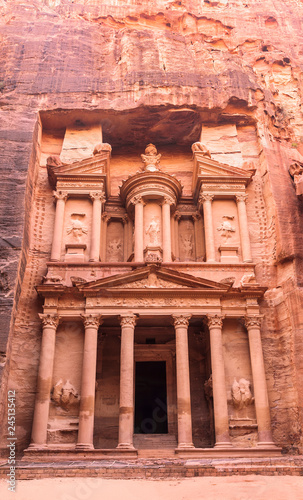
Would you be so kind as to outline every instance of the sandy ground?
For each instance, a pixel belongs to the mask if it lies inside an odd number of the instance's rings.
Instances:
[[[303,477],[279,476],[232,476],[230,477],[208,477],[187,479],[165,480],[122,480],[74,478],[61,478],[21,481],[17,482],[16,492],[8,492],[6,480],[0,481],[0,500],[169,500],[202,499],[215,500],[303,500]]]

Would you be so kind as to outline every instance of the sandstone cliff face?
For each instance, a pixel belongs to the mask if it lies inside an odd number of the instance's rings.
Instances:
[[[33,316],[40,310],[34,289],[45,271],[46,249],[32,244],[34,232],[39,233],[46,208],[37,197],[39,221],[35,223],[33,205],[37,193],[42,129],[56,130],[57,138],[45,152],[54,152],[60,141],[60,120],[64,126],[79,118],[93,121],[101,111],[109,113],[112,121],[117,113],[123,113],[136,132],[137,143],[143,142],[142,123],[152,131],[150,139],[160,143],[179,142],[189,144],[197,140],[203,123],[219,131],[225,145],[233,136],[230,127],[236,124],[238,144],[243,157],[258,167],[253,189],[259,200],[251,211],[251,220],[256,216],[260,233],[253,235],[256,249],[261,241],[268,250],[259,254],[257,270],[259,282],[269,288],[262,305],[264,312],[263,343],[276,441],[294,453],[302,446],[303,366],[302,324],[303,240],[303,206],[297,196],[288,168],[293,161],[302,161],[303,147],[302,90],[302,3],[295,0],[258,1],[246,0],[152,1],[129,0],[125,2],[84,0],[75,2],[54,0],[20,2],[16,1],[1,1],[0,89],[1,149],[2,165],[1,210],[2,224],[0,254],[1,328],[1,351],[13,360],[6,363],[2,382],[4,391],[8,383],[23,388],[20,398],[24,422],[20,427],[21,448],[27,444],[35,389],[35,373],[39,347],[32,330],[40,322]],[[113,146],[127,140],[128,126],[117,134],[107,126]],[[217,154],[235,154],[238,150],[234,146],[221,150],[217,143]],[[15,341],[13,335],[6,341],[16,319],[20,334]],[[30,359],[34,368],[24,387],[24,374]],[[35,270],[26,276],[25,287],[21,288],[28,264]],[[186,132],[176,137],[175,125]],[[173,110],[174,120],[170,119],[165,109]],[[49,133],[48,144],[53,141]]]

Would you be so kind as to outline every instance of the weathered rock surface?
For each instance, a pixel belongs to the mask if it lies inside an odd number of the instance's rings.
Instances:
[[[257,168],[250,195],[255,203],[248,210],[259,284],[269,287],[262,305],[265,318],[263,329],[263,344],[276,442],[290,452],[302,451],[303,399],[302,287],[303,279],[303,208],[288,168],[303,155],[302,82],[302,3],[296,0],[256,1],[173,1],[155,0],[147,5],[145,0],[131,0],[120,5],[114,0],[101,5],[94,0],[62,1],[0,1],[1,44],[0,49],[0,154],[2,159],[0,272],[1,312],[1,353],[9,353],[2,381],[3,392],[9,386],[19,389],[19,446],[22,450],[28,443],[35,389],[39,344],[34,330],[40,327],[37,314],[40,310],[34,287],[42,281],[51,240],[41,241],[42,235],[50,234],[49,222],[44,223],[46,212],[52,210],[52,201],[42,196],[47,173],[38,169],[42,158],[61,152],[65,128],[80,120],[90,123],[102,122],[104,141],[121,150],[112,161],[118,172],[123,148],[146,143],[145,130],[150,130],[148,141],[185,147],[198,140],[201,128],[208,147],[218,160],[237,166],[241,158]],[[13,331],[14,323],[18,331],[16,339],[11,335],[7,344],[8,333]],[[24,376],[31,363],[33,368],[29,376]],[[118,192],[118,176],[112,189]]]

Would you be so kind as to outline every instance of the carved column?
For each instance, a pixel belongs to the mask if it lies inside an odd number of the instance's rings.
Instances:
[[[51,255],[51,261],[60,261],[61,257],[62,238],[63,232],[64,218],[65,204],[68,194],[66,191],[53,191],[53,194],[56,200],[56,207],[54,227],[52,246]]]
[[[262,347],[260,328],[261,324],[261,316],[249,316],[245,318],[245,324],[248,331],[251,364],[252,370],[255,404],[258,428],[258,433],[259,441],[258,446],[275,446],[273,442],[271,427],[271,423],[268,398],[267,386],[265,372]]]
[[[174,229],[175,243],[175,254],[176,260],[179,260],[180,256],[179,247],[179,221],[181,217],[180,213],[177,210],[174,215],[175,231]]]
[[[243,262],[252,262],[251,250],[250,245],[250,238],[248,228],[247,216],[246,207],[246,203],[247,195],[242,195],[236,196],[238,212],[239,222],[239,229],[240,231],[241,245]]]
[[[104,193],[100,192],[91,192],[89,197],[93,200],[92,223],[91,243],[90,256],[90,261],[97,262],[99,261],[100,253],[101,222],[102,202],[105,198]]]
[[[133,449],[134,417],[134,330],[137,318],[134,314],[128,313],[130,314],[120,315],[121,333],[121,349],[120,372],[120,396],[119,419],[119,439],[118,448],[129,449]]]
[[[94,315],[88,314],[82,316],[85,328],[84,346],[82,370],[81,391],[80,400],[79,423],[78,438],[76,448],[79,449],[93,449],[94,412],[95,404],[96,365],[97,359],[97,349],[98,329],[101,322],[101,315]]]
[[[201,260],[202,256],[202,241],[201,220],[201,214],[198,212],[192,215],[194,223],[195,244],[195,254],[196,260]]]
[[[203,204],[204,221],[205,233],[206,255],[206,262],[215,262],[215,245],[213,225],[212,206],[212,201],[214,196],[210,194],[203,194],[200,196],[200,200]]]
[[[190,392],[189,357],[188,352],[188,326],[191,315],[186,314],[184,315],[172,315],[175,329],[176,341],[176,366],[177,388],[177,400],[178,422],[178,448],[193,448],[192,435],[191,399]]]
[[[123,260],[126,262],[129,256],[128,247],[129,241],[128,243],[129,231],[129,218],[126,214],[122,219],[123,227]]]
[[[214,412],[215,434],[216,442],[215,447],[228,447],[232,446],[230,441],[227,399],[224,360],[222,338],[222,318],[217,315],[208,315],[208,324],[210,335],[211,359],[212,373],[213,395]]]
[[[101,255],[101,261],[104,262],[106,261],[107,240],[107,228],[110,217],[105,211],[102,215],[102,236]]]
[[[38,314],[43,324],[42,338],[38,376],[37,389],[33,422],[32,429],[31,448],[41,447],[45,447],[47,442],[47,429],[49,413],[50,397],[52,384],[56,333],[59,320],[57,315]]]
[[[143,254],[144,246],[143,244],[144,240],[143,234],[144,228],[143,213],[144,203],[141,196],[136,196],[133,202],[135,206],[135,226],[134,259],[135,262],[144,262],[144,252]]]
[[[164,200],[162,204],[162,233],[163,255],[163,262],[171,262],[171,227],[170,206],[172,205],[172,201],[168,197],[164,197]]]

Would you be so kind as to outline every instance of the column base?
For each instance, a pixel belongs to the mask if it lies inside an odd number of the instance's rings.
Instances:
[[[270,441],[260,441],[257,443],[257,447],[267,448],[271,449],[275,449],[278,448],[275,444],[274,442]]]
[[[122,449],[127,450],[135,450],[135,448],[132,444],[128,443],[119,443],[116,448],[117,449],[124,450]]]
[[[219,449],[217,448],[221,449],[228,448],[232,448],[233,446],[231,442],[223,442],[225,441],[221,442],[220,441],[215,444],[214,448]]]
[[[83,451],[88,450],[93,450],[94,448],[93,444],[82,443],[78,443],[75,448],[77,450]]]
[[[41,444],[31,443],[28,447],[27,449],[30,450],[43,450],[48,448],[47,444]]]
[[[180,443],[177,448],[178,450],[181,449],[194,449],[195,447],[193,443]]]

